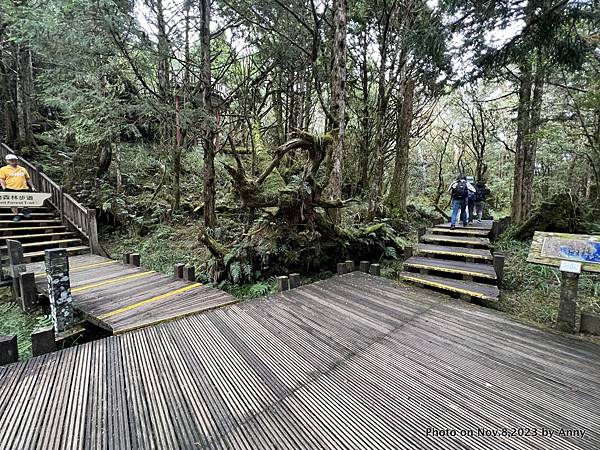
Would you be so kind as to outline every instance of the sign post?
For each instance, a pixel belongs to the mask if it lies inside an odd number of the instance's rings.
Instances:
[[[554,266],[559,268],[561,272],[561,287],[559,311],[556,326],[558,330],[570,333],[575,332],[576,320],[578,281],[581,271],[600,272],[600,236],[558,233],[542,232],[535,232],[533,240],[527,260],[528,262]]]
[[[0,207],[36,207],[43,206],[44,201],[50,198],[52,194],[46,193],[23,191],[24,192],[10,191],[8,192],[0,192]]]

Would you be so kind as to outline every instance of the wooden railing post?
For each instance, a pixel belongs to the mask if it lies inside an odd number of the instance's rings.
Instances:
[[[12,279],[14,299],[16,302],[20,297],[20,287],[19,278],[21,273],[26,271],[26,267],[24,263],[23,249],[21,243],[15,240],[9,239],[6,240],[9,265],[9,272]]]
[[[98,239],[97,225],[96,216],[96,209],[87,209],[87,224],[88,228],[87,231],[90,249],[92,254],[100,254],[100,247]]]
[[[58,206],[60,217],[61,223],[64,222],[64,195],[62,186],[60,186],[59,189],[59,193]]]

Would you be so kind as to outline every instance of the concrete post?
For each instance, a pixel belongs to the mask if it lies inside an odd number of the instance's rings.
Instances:
[[[185,265],[183,268],[183,279],[186,281],[195,282],[195,270],[194,266],[189,265]]]
[[[18,353],[17,338],[15,334],[10,336],[0,336],[0,366],[7,365],[18,361]]]
[[[6,239],[9,267],[9,273],[13,282],[13,297],[16,302],[20,297],[20,292],[19,277],[21,273],[26,271],[26,267],[24,263],[23,250],[21,243],[15,240]]]
[[[56,351],[56,345],[54,329],[51,325],[50,326],[35,330],[31,335],[32,345],[32,355],[37,356]]]
[[[278,289],[280,292],[289,290],[289,278],[286,276],[278,276],[277,279],[277,283]]]
[[[578,281],[579,275],[575,273],[561,271],[561,289],[559,310],[556,328],[560,331],[571,333],[575,332],[576,308],[576,302],[578,286]]]
[[[300,274],[298,273],[293,273],[289,275],[289,288],[292,289],[296,288],[300,286]]]
[[[600,315],[589,313],[584,313],[581,314],[580,328],[580,332],[595,335],[600,335]]]
[[[67,253],[65,249],[51,249],[45,251],[45,263],[48,288],[48,296],[50,301],[52,321],[55,329],[57,333],[61,333],[72,327],[73,323],[73,301],[70,287],[69,264]]]
[[[184,273],[184,268],[185,264],[179,263],[178,263],[174,265],[174,275],[176,278],[183,279]]]
[[[376,276],[380,276],[380,264],[371,264],[370,267],[370,274]]]
[[[497,284],[499,288],[503,281],[504,269],[505,257],[503,254],[499,253],[494,253],[493,258],[493,265],[496,273],[497,279]]]
[[[21,298],[20,299],[20,303],[23,311],[28,312],[32,311],[38,307],[37,289],[35,281],[35,274],[32,272],[22,272],[19,278]]]
[[[140,267],[140,255],[137,253],[134,253],[130,254],[130,264],[131,264],[137,267]]]
[[[360,261],[360,271],[365,273],[369,273],[369,269],[370,265],[369,261]]]
[[[338,275],[342,275],[346,273],[346,264],[342,262],[338,263],[337,264],[337,273]]]
[[[346,269],[346,273],[349,273],[354,271],[355,270],[355,266],[354,261],[350,260],[346,260],[348,261],[345,261]]]

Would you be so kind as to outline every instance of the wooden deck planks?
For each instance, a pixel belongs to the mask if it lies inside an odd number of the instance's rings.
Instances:
[[[14,441],[27,448],[294,449],[597,449],[600,445],[600,346],[540,331],[516,322],[496,312],[450,300],[442,296],[356,272],[284,292],[264,300],[250,301],[99,341],[0,369],[0,449],[9,449]],[[426,428],[498,430],[515,427],[574,428],[587,430],[586,438],[529,436],[511,437],[426,436]],[[44,388],[47,382],[57,383],[55,392]]]

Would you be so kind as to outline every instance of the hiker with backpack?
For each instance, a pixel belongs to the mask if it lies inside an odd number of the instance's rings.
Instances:
[[[449,186],[448,190],[451,194],[452,210],[450,229],[454,229],[456,224],[458,213],[460,210],[460,219],[465,227],[467,226],[468,217],[467,216],[467,204],[469,192],[475,193],[475,188],[467,180],[465,175],[461,175]]]
[[[476,191],[474,195],[474,201],[475,209],[477,217],[477,222],[481,223],[482,219],[485,201],[487,196],[490,195],[490,190],[483,181],[478,181],[475,187]]]

